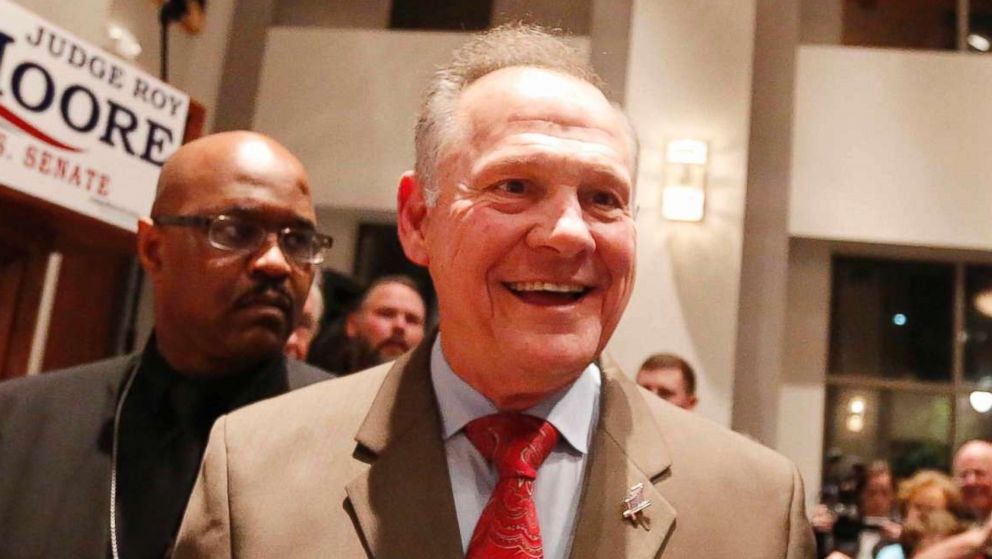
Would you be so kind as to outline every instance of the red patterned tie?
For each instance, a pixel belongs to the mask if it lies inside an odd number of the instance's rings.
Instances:
[[[549,422],[535,417],[518,414],[497,414],[476,419],[465,426],[466,435],[483,456],[497,467],[499,479],[474,531],[468,547],[466,559],[543,559],[543,545],[533,495],[533,484],[539,467],[557,443],[558,432]]]

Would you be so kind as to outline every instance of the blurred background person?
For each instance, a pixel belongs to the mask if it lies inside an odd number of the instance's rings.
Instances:
[[[979,526],[973,527],[956,535],[949,535],[941,536],[929,535],[914,552],[911,559],[986,559],[992,556],[989,549],[992,544],[992,519]],[[966,523],[959,523],[959,528],[964,529]],[[907,523],[906,531],[910,529]],[[886,559],[881,555],[882,559]]]
[[[878,559],[911,559],[916,548],[921,542],[931,545],[961,530],[944,520],[937,518],[945,514],[958,521],[964,506],[959,489],[950,477],[943,473],[933,470],[921,470],[899,485],[898,497],[904,521],[899,542],[884,546],[877,554]]]
[[[374,280],[354,309],[347,314],[342,324],[315,343],[309,359],[311,363],[338,374],[346,374],[365,369],[396,358],[411,349],[421,341],[424,335],[426,312],[425,304],[415,282],[406,276],[398,275],[387,275]]]
[[[324,311],[324,300],[319,280],[315,279],[311,287],[300,318],[296,326],[290,335],[284,347],[284,353],[288,356],[302,361],[306,360],[311,344],[319,331]]]
[[[693,410],[699,402],[695,393],[696,387],[696,379],[694,370],[685,360],[678,356],[670,353],[657,353],[647,358],[641,366],[636,378],[637,384],[649,390],[667,401],[687,410]]]
[[[965,559],[975,557],[992,557],[990,550],[992,543],[992,519],[989,514],[992,503],[992,444],[981,440],[972,440],[963,444],[955,454],[953,464],[954,480],[960,489],[962,497],[962,518],[965,526],[971,524],[971,528],[958,535],[946,538],[923,551],[918,556],[922,559]]]
[[[840,506],[841,498],[829,504],[824,503],[815,507],[811,521],[817,536],[820,557],[829,556],[836,557],[852,557],[856,559],[871,559],[880,543],[896,542],[900,533],[900,526],[896,520],[895,495],[892,473],[887,462],[879,460],[874,462],[865,469],[859,466],[851,469],[851,483],[855,495],[852,506]]]
[[[934,549],[934,546],[961,532],[965,529],[964,523],[951,512],[943,510],[939,510],[922,514],[912,520],[907,521],[902,531],[900,542],[904,556],[911,558],[920,558],[923,552]],[[880,552],[878,558],[882,559],[902,556],[894,545]],[[944,559],[952,559],[944,555],[938,555]]]
[[[965,509],[964,513],[974,523],[983,524],[987,519],[992,511],[992,444],[982,440],[971,440],[963,444],[955,454],[953,462],[953,472],[955,481],[960,488]]]

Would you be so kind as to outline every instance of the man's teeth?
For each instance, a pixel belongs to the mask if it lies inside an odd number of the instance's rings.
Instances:
[[[517,292],[529,292],[540,291],[564,293],[581,293],[585,291],[587,287],[577,284],[554,283],[544,282],[515,282],[507,284],[510,289]]]

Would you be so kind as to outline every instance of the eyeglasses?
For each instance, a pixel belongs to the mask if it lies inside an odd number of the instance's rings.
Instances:
[[[300,264],[320,264],[324,259],[324,251],[332,246],[333,238],[303,226],[288,226],[280,228],[269,227],[256,222],[237,217],[225,215],[210,216],[180,215],[178,216],[160,216],[151,218],[156,226],[173,226],[194,227],[204,229],[207,234],[207,239],[211,246],[220,250],[242,252],[252,252],[260,248],[265,241],[270,230],[275,230],[279,247],[287,257]]]

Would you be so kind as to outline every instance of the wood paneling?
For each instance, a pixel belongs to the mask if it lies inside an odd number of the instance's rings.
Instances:
[[[114,353],[114,341],[123,316],[122,309],[126,295],[125,288],[130,259],[125,256],[105,251],[78,249],[64,252],[59,277],[59,282],[50,319],[42,369],[46,371],[75,365],[108,357]]]
[[[0,379],[22,375],[26,372],[49,252],[52,245],[52,237],[49,230],[41,224],[14,211],[15,207],[0,200]]]

